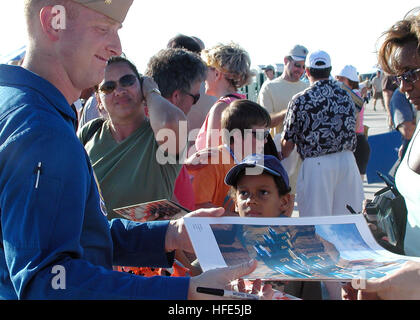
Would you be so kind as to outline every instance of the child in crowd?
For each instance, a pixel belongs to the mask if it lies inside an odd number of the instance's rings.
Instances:
[[[239,99],[233,102],[223,111],[221,124],[222,130],[222,144],[212,152],[205,154],[207,164],[203,165],[187,165],[189,173],[193,176],[193,185],[196,201],[196,209],[214,207],[224,207],[227,215],[233,211],[233,207],[228,195],[229,188],[224,182],[225,175],[234,165],[239,163],[243,158],[250,154],[257,153],[263,153],[265,143],[268,137],[271,120],[270,116],[266,110],[258,104],[252,101]],[[202,155],[199,151],[196,155],[199,157]]]
[[[221,117],[222,113],[230,103],[237,99],[246,99],[245,95],[239,93],[238,89],[250,83],[255,74],[251,69],[251,61],[247,52],[238,45],[234,43],[229,44],[220,44],[213,47],[202,52],[202,57],[208,67],[208,72],[206,82],[206,94],[217,98],[218,99],[209,111],[195,141],[195,151],[199,151],[207,147],[216,147],[221,143],[218,134],[213,134],[212,130],[221,130]]]
[[[242,217],[289,217],[293,214],[294,203],[290,194],[291,189],[289,185],[289,179],[286,171],[277,157],[270,155],[253,154],[243,159],[244,160],[230,169],[225,178],[225,183],[230,186],[230,196],[234,203],[235,211]],[[272,283],[273,287],[299,298],[310,300],[314,299],[318,300],[322,299],[320,282],[291,281],[283,284],[278,282]]]
[[[227,174],[225,178],[225,183],[231,187],[230,191],[230,195],[235,205],[235,211],[242,217],[289,217],[293,214],[294,204],[291,200],[289,181],[288,176],[279,159],[271,155],[254,154],[246,157],[242,162],[234,166]]]

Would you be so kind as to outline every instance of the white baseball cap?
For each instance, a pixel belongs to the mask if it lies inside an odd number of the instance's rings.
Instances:
[[[306,59],[305,66],[310,68],[317,69],[325,69],[331,67],[331,59],[329,55],[329,54],[324,51],[320,50],[318,50],[309,54]]]
[[[347,78],[352,81],[357,82],[359,82],[358,74],[357,70],[354,66],[350,65],[347,65],[343,67],[343,68],[337,75],[337,76],[341,76]]]

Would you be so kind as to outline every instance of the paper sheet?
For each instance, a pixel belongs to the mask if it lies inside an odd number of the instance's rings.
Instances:
[[[309,218],[249,218],[233,217],[211,218],[185,218],[185,224],[201,266],[204,271],[212,269],[234,265],[254,259],[258,260],[258,268],[246,279],[255,279],[288,281],[292,280],[319,281],[349,281],[353,279],[365,279],[380,278],[397,269],[405,262],[411,260],[420,261],[420,258],[403,256],[394,254],[384,249],[376,243],[363,216],[359,215],[340,216]]]

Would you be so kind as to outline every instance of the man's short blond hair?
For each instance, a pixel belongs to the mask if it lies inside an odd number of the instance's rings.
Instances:
[[[24,5],[24,14],[26,22],[28,29],[28,33],[31,34],[31,32],[34,28],[34,23],[39,17],[39,13],[41,9],[46,6],[63,5],[66,9],[66,17],[69,19],[74,19],[77,14],[76,5],[74,5],[73,1],[69,0],[25,0]]]

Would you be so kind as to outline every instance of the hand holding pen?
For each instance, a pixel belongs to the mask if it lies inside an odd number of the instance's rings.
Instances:
[[[232,284],[234,281],[251,273],[257,268],[257,260],[251,260],[250,262],[230,267],[209,270],[198,276],[191,278],[189,290],[188,299],[205,300],[236,299],[272,299],[274,292],[271,285],[264,285],[261,291],[262,282],[256,282],[256,284],[253,288],[251,293],[245,292],[240,293],[237,291],[232,290]],[[240,286],[238,286],[239,291],[242,291]]]

